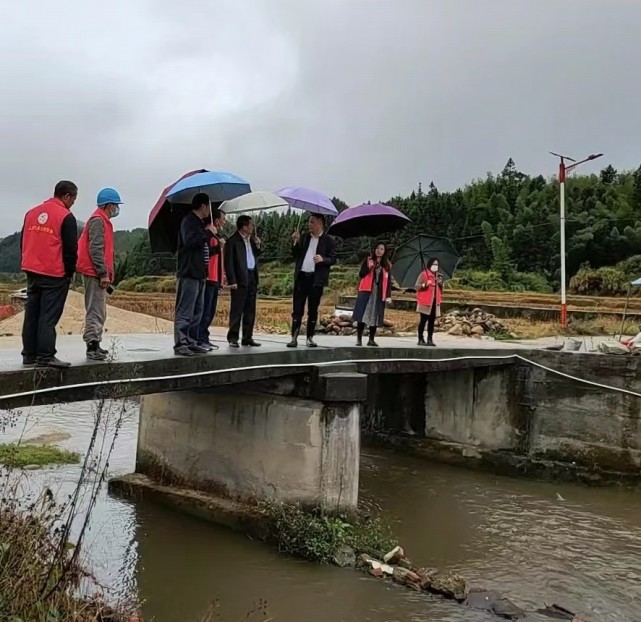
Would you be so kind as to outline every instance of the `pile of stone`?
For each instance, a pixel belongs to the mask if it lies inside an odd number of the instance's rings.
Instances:
[[[433,568],[418,568],[407,558],[402,547],[398,546],[386,554],[361,554],[357,559],[352,549],[338,551],[333,562],[342,567],[354,566],[372,576],[384,580],[388,580],[415,591],[456,601],[468,607],[494,614],[502,619],[513,620],[529,619],[527,613],[498,592],[467,587],[465,580],[457,573],[440,571]],[[582,622],[581,618],[566,608],[556,605],[546,605],[545,608],[539,609],[535,613],[558,620],[566,620],[574,622]]]
[[[445,332],[450,335],[457,336],[468,336],[480,338],[491,333],[498,334],[509,334],[508,330],[503,323],[498,320],[494,315],[484,312],[481,308],[476,308],[472,310],[454,310],[438,319],[436,327],[437,331]]]
[[[317,332],[323,334],[343,335],[348,336],[355,335],[357,326],[352,320],[350,315],[344,314],[334,316],[326,316],[321,319],[320,324],[317,328]],[[384,335],[394,335],[394,324],[390,321],[384,320],[384,328],[379,330],[379,334]]]

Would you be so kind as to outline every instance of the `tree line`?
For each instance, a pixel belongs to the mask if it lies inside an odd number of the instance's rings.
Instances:
[[[397,247],[420,233],[448,237],[461,255],[459,270],[491,272],[504,286],[526,275],[552,289],[558,288],[560,281],[560,235],[558,185],[557,179],[527,175],[519,170],[511,157],[501,172],[478,179],[455,191],[441,192],[433,182],[425,190],[420,186],[408,196],[396,196],[384,202],[401,210],[413,221],[402,230],[386,237],[391,247]],[[597,174],[572,176],[567,180],[566,199],[566,238],[568,279],[586,266],[596,269],[617,264],[641,253],[641,166],[634,171],[618,171],[608,165]],[[121,232],[117,268],[117,279],[171,273],[176,265],[173,257],[152,256],[144,230],[139,229],[129,233]],[[264,243],[263,261],[288,263],[291,259],[291,235],[295,227],[304,226],[305,217],[293,211],[264,213],[257,218],[258,231]],[[375,241],[360,238],[339,243],[339,260],[344,263],[358,263]],[[0,242],[0,272],[19,272],[19,251],[15,235]],[[347,203],[334,196],[339,212],[347,208]]]

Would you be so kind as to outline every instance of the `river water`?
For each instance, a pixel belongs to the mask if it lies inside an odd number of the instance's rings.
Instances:
[[[414,563],[460,572],[471,585],[500,591],[529,611],[553,601],[585,614],[587,621],[641,621],[641,495],[617,489],[596,489],[504,478],[442,466],[390,452],[365,450],[362,459],[361,496],[365,503],[379,507]],[[213,600],[220,599],[220,621],[263,620],[261,612],[247,618],[246,614],[264,602],[273,620],[289,622],[478,622],[494,620],[489,614],[468,610],[460,605],[424,596],[349,570],[326,567],[278,556],[274,551],[243,536],[148,503],[124,501],[110,497],[101,490],[85,543],[87,560],[98,580],[111,588],[113,597],[133,593],[142,600],[145,617],[162,622],[197,622]],[[0,442],[49,433],[70,435],[58,445],[84,453],[94,426],[95,404],[80,403],[25,411],[17,420],[17,425],[0,434]],[[129,402],[108,468],[113,476],[134,470],[137,430],[137,405]],[[73,489],[79,466],[25,472],[22,481],[24,490],[45,484],[62,497]],[[113,432],[113,416],[106,428],[107,441]]]

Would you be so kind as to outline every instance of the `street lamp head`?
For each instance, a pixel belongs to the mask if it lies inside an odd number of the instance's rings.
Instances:
[[[605,154],[601,153],[598,153],[600,154],[594,154],[590,155],[587,159],[589,161],[594,160],[603,156]]]

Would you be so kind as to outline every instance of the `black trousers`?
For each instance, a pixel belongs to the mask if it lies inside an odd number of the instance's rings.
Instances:
[[[429,314],[420,313],[420,319],[418,327],[418,336],[419,340],[422,340],[426,324],[427,324],[428,334],[428,341],[431,341],[433,338],[436,316],[436,304],[434,301]]]
[[[248,271],[248,282],[247,286],[240,286],[236,289],[230,289],[231,304],[230,307],[229,328],[227,336],[227,342],[238,341],[242,324],[242,341],[245,342],[252,340],[256,313],[257,287],[256,275],[255,271]]]
[[[308,317],[307,324],[307,336],[313,337],[318,318],[318,311],[324,290],[323,286],[317,286],[313,284],[314,275],[311,273],[306,273],[300,272],[295,283],[293,295],[292,326],[293,330],[299,330],[305,311],[306,304]]]
[[[22,335],[23,347],[22,356],[27,359],[49,360],[56,355],[56,326],[62,316],[70,285],[70,279],[63,277],[51,277],[29,273],[27,277],[27,299],[25,307]]]

